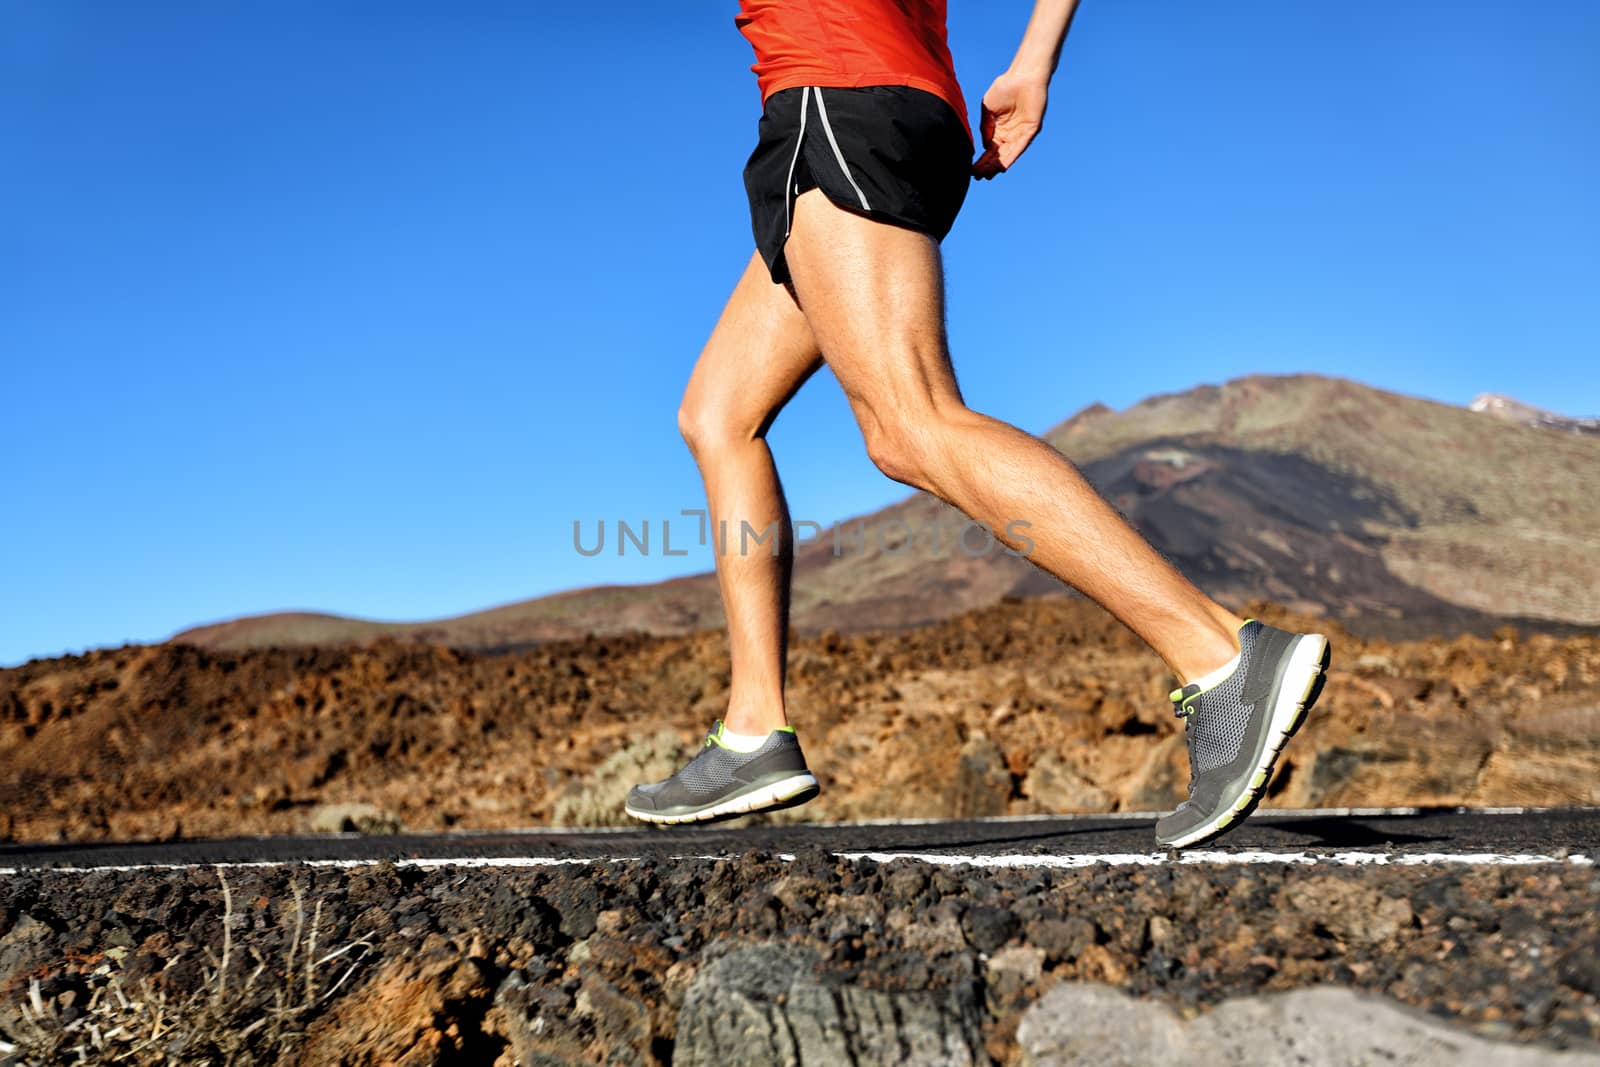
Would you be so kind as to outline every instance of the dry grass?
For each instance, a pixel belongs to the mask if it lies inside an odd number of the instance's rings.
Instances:
[[[293,928],[280,960],[266,957],[252,947],[242,951],[233,941],[234,911],[232,891],[221,868],[217,869],[224,902],[223,933],[220,955],[208,948],[201,986],[187,992],[171,991],[158,978],[132,979],[122,970],[126,950],[109,949],[106,962],[90,973],[88,1000],[76,1014],[42,996],[39,979],[32,980],[21,1008],[22,1025],[11,1041],[0,1041],[0,1055],[11,1055],[20,1067],[83,1063],[127,1064],[131,1067],[228,1067],[281,1062],[296,1048],[310,1019],[351,978],[373,946],[358,940],[319,955],[322,914],[321,900],[307,914],[303,888],[294,885]],[[182,958],[176,955],[165,963],[168,971]]]

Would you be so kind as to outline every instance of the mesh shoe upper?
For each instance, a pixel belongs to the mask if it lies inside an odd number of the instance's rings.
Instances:
[[[1211,689],[1187,700],[1187,708],[1178,700],[1178,715],[1187,717],[1186,734],[1192,774],[1190,787],[1192,792],[1195,778],[1233,762],[1239,757],[1255,710],[1241,700],[1245,681],[1252,667],[1255,640],[1262,624],[1253,620],[1239,630],[1241,649],[1239,662],[1233,673]]]

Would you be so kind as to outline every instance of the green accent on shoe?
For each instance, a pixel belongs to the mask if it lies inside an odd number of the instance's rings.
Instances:
[[[725,723],[720,719],[716,721],[714,731],[708,736],[707,743],[709,745],[714,744],[724,750],[737,753],[738,750],[734,749],[727,745],[722,740],[722,736],[726,730]]]
[[[1227,679],[1222,679],[1203,690],[1195,683],[1189,683],[1169,693],[1169,700],[1176,705],[1175,714],[1182,717],[1188,713],[1191,703]]]

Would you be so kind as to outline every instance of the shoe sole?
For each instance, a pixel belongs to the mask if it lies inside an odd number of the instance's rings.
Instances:
[[[661,824],[678,824],[718,820],[783,809],[804,803],[815,797],[820,791],[816,778],[808,772],[793,775],[743,794],[688,812],[669,814],[642,811],[625,805],[627,815],[644,821]]]
[[[1312,634],[1299,636],[1286,665],[1264,745],[1242,793],[1205,822],[1175,839],[1161,843],[1164,847],[1180,849],[1208,843],[1237,826],[1257,808],[1273,775],[1277,758],[1320,695],[1331,659],[1331,647],[1324,635]]]

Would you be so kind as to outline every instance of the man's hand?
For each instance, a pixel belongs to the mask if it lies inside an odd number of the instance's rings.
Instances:
[[[1011,166],[1040,131],[1046,108],[1049,82],[1057,67],[1062,46],[1076,10],[1078,0],[1036,0],[1019,48],[1007,72],[996,79],[982,99],[980,130],[984,151],[973,165],[973,175],[980,179],[991,179]]]
[[[995,80],[982,99],[980,129],[984,151],[972,165],[975,178],[991,179],[1009,168],[1025,150],[1041,129],[1047,103],[1048,77],[1031,77],[1008,72]]]

